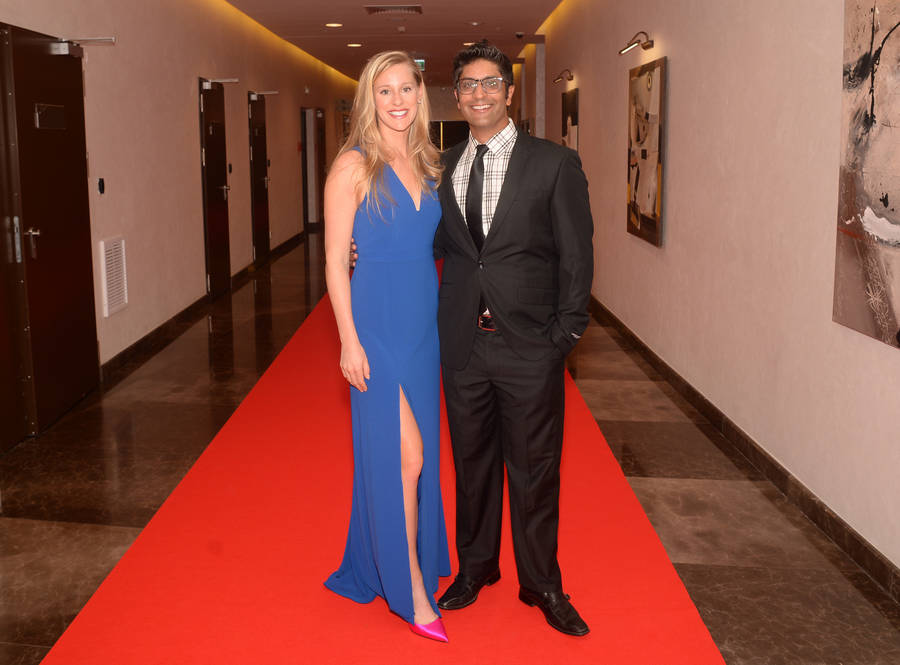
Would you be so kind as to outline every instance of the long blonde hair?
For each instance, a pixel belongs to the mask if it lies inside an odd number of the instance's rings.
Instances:
[[[434,188],[439,184],[442,170],[438,151],[430,139],[429,133],[431,110],[422,74],[410,55],[403,51],[385,51],[372,56],[367,62],[361,73],[351,112],[350,130],[347,140],[339,151],[339,155],[357,147],[361,150],[364,162],[361,184],[368,199],[368,205],[373,206],[380,212],[380,202],[384,197],[380,191],[383,186],[384,168],[391,156],[379,130],[376,113],[374,95],[374,83],[376,78],[389,68],[398,64],[405,64],[410,67],[417,85],[421,90],[422,100],[408,134],[408,153],[413,171],[423,193],[428,193],[428,180]],[[389,200],[391,194],[384,192]]]

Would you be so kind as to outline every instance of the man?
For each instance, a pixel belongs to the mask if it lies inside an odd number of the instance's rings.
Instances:
[[[459,109],[471,128],[469,139],[444,154],[445,169],[440,189],[443,217],[435,239],[436,255],[444,258],[438,317],[444,388],[456,471],[458,576],[437,603],[444,610],[460,609],[474,602],[482,588],[498,581],[504,463],[508,473],[512,532],[522,602],[540,608],[551,626],[569,635],[584,635],[590,630],[564,594],[556,555],[559,512],[559,476],[564,414],[564,361],[588,323],[587,307],[592,277],[592,224],[587,185],[577,152],[518,132],[506,113],[514,92],[511,61],[495,47],[484,42],[466,48],[454,58],[455,93]]]

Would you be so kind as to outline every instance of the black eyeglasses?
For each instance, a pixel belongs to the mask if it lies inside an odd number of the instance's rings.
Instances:
[[[505,81],[502,77],[487,77],[482,79],[476,79],[468,78],[460,79],[457,84],[457,89],[460,94],[472,94],[480,84],[484,93],[491,94],[498,92]]]

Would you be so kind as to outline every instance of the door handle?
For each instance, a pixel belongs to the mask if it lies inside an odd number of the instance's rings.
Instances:
[[[40,229],[30,228],[23,232],[23,235],[29,237],[30,244],[31,254],[32,259],[37,259],[37,245],[36,238],[41,236],[41,232]]]
[[[230,186],[226,185],[223,185],[218,187],[223,193],[223,198],[226,202],[227,201],[228,195],[228,191],[230,190]]]

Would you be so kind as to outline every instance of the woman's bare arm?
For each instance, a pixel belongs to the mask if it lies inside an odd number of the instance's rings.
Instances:
[[[362,392],[367,389],[365,381],[370,378],[370,372],[367,357],[358,337],[352,314],[350,279],[349,275],[350,261],[349,253],[354,217],[361,198],[359,186],[363,157],[356,151],[349,151],[336,158],[326,182],[324,195],[326,282],[342,345],[340,365],[343,374],[352,385]]]

